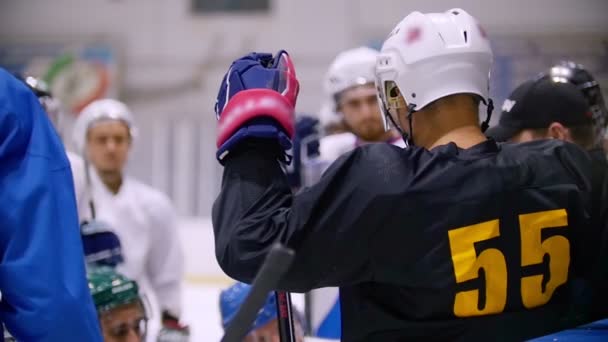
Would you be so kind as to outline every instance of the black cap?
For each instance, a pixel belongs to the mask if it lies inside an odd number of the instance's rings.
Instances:
[[[498,125],[487,130],[486,134],[498,141],[506,141],[524,129],[536,129],[549,127],[551,123],[558,122],[568,127],[585,124],[593,124],[592,114],[588,103],[578,88],[573,84],[566,82],[557,82],[547,76],[525,82],[515,89],[504,103],[502,107],[502,113]]]

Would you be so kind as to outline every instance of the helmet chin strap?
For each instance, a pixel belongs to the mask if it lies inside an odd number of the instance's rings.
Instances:
[[[409,104],[407,107],[407,115],[409,127],[410,134],[406,133],[396,122],[395,120],[385,107],[385,113],[389,113],[387,115],[391,123],[400,134],[401,135],[406,147],[409,147],[414,145],[413,137],[412,132],[412,117],[416,104]]]
[[[486,120],[483,121],[481,125],[481,131],[484,132],[489,128],[489,124],[494,107],[493,100],[489,98],[488,97],[487,108],[487,113]]]

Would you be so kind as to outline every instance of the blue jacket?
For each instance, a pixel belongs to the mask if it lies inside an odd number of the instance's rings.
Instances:
[[[0,68],[0,290],[2,297],[0,304],[0,320],[18,341],[102,341],[97,316],[87,284],[82,245],[79,231],[73,183],[69,164],[62,143],[34,94],[20,81]]]

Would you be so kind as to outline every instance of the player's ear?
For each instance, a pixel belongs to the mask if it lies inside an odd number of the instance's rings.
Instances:
[[[571,141],[569,132],[567,128],[560,123],[558,122],[554,122],[552,123],[551,123],[547,130],[548,136],[551,138],[567,141]]]

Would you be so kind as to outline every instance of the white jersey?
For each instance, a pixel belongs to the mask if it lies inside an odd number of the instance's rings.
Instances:
[[[118,267],[118,271],[137,281],[143,291],[147,292],[151,289],[160,307],[176,315],[181,313],[181,286],[184,270],[184,258],[179,239],[175,212],[167,196],[155,189],[130,177],[125,177],[118,193],[114,194],[103,184],[96,171],[90,166],[90,188],[87,186],[83,163],[80,167],[76,164],[72,165],[77,198],[78,209],[81,221],[90,219],[91,215],[88,199],[92,196],[95,205],[96,219],[107,223],[119,237],[125,262]]]
[[[326,136],[320,139],[320,159],[328,166],[342,155],[353,150],[358,146],[366,144],[366,142],[359,140],[357,136],[349,132],[347,132]],[[388,142],[394,145],[404,148],[406,146],[402,138],[395,138]]]
[[[85,163],[82,157],[75,153],[65,150],[70,164],[74,183],[74,187],[78,211],[79,223],[80,223],[84,220],[90,220],[89,198],[86,183],[86,179],[84,171],[85,169]]]
[[[320,144],[319,149],[320,155],[320,159],[329,164],[333,163],[337,158],[346,153],[354,149],[357,145],[357,137],[353,134],[349,132],[345,132],[343,133],[335,134],[324,137],[320,139]]]

